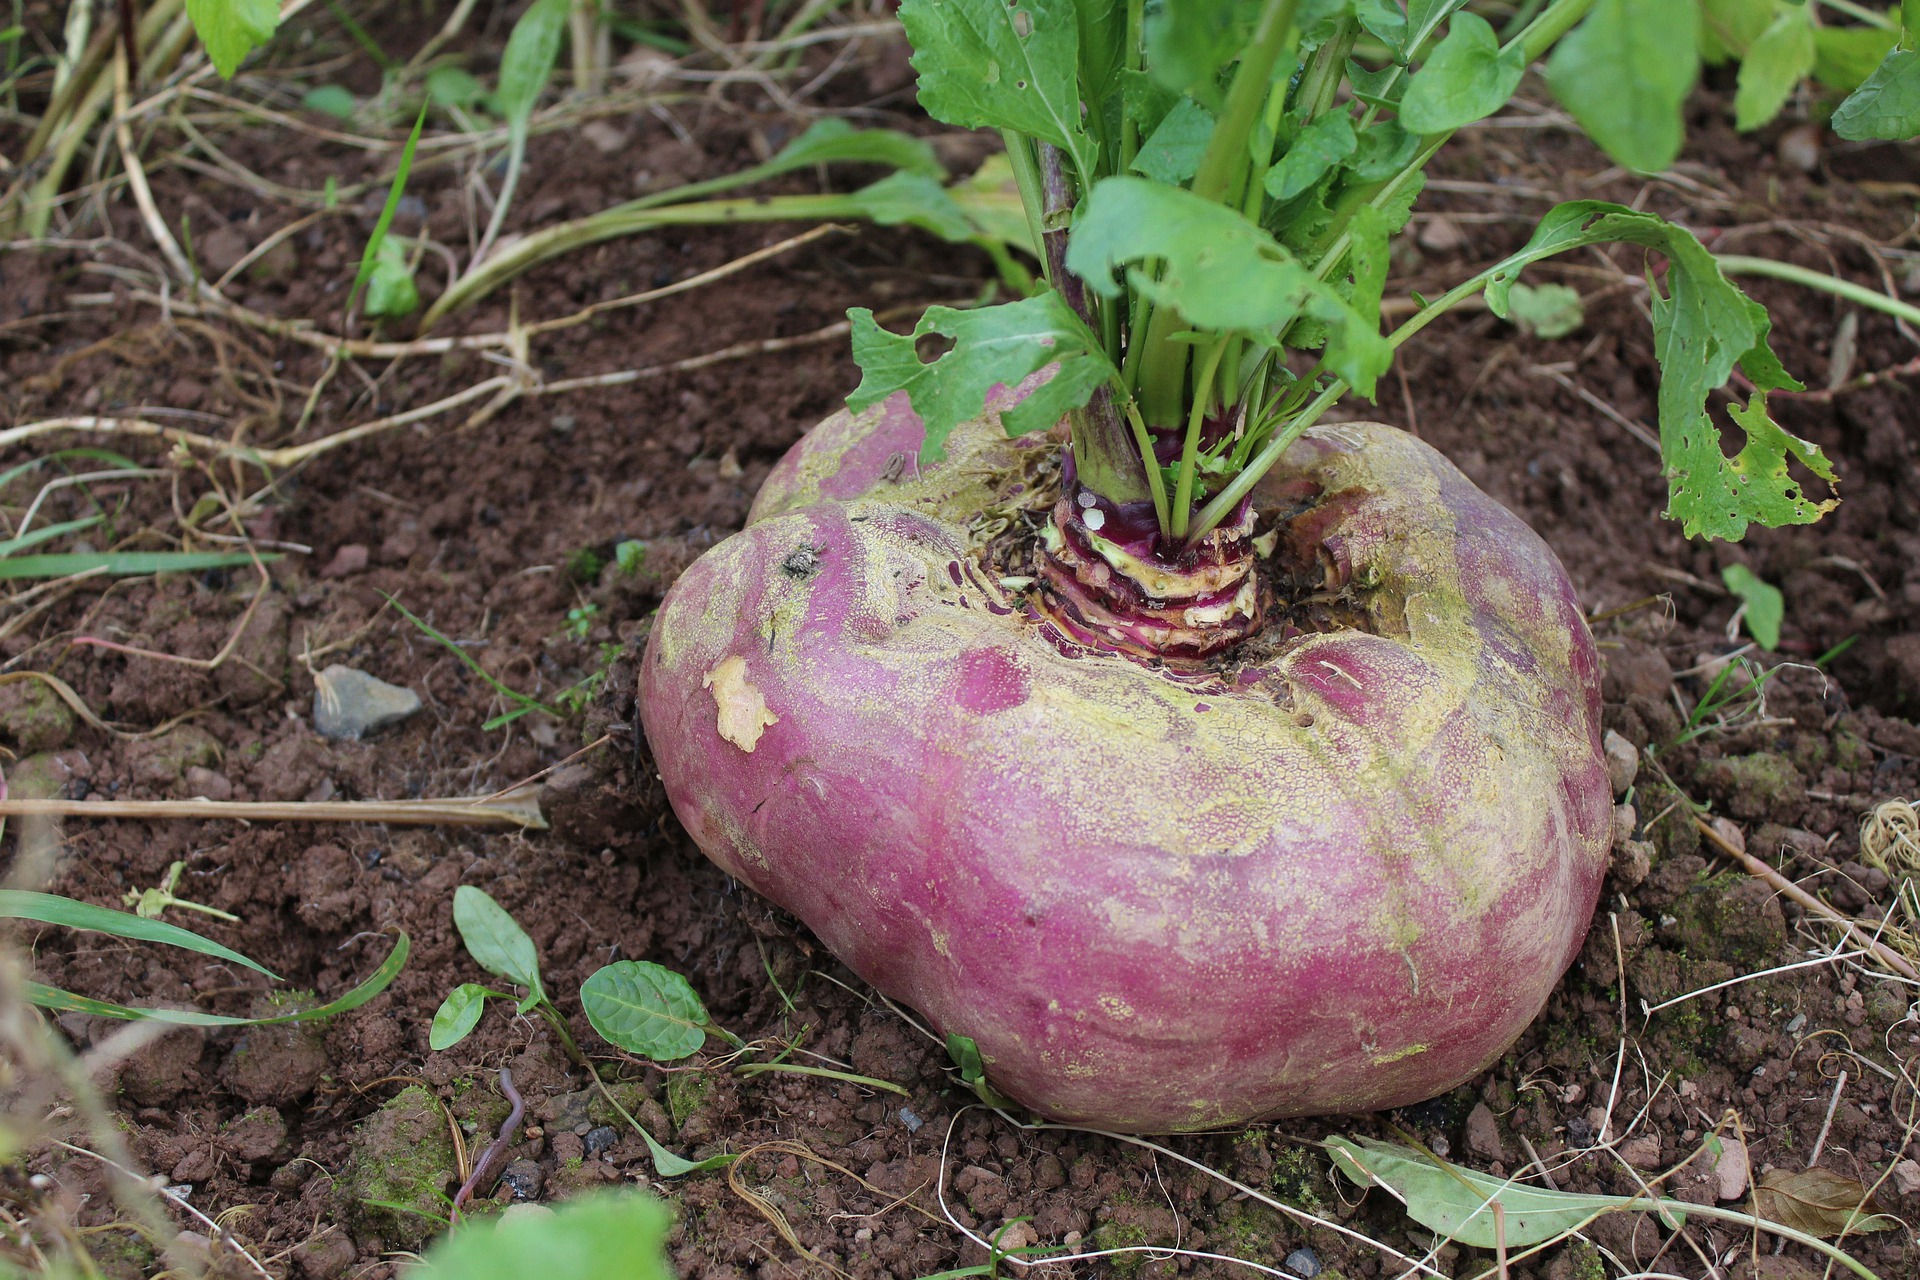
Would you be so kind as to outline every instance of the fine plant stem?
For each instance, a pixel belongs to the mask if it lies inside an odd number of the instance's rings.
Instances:
[[[1199,370],[1182,451],[1171,513],[1172,526],[1169,532],[1174,539],[1186,538],[1190,516],[1197,458],[1214,380],[1228,344],[1222,337],[1211,342]]]
[[[1820,290],[1909,322],[1920,324],[1920,309],[1873,289],[1820,272],[1767,258],[1736,255],[1715,255],[1720,267],[1727,274],[1769,277]]]
[[[1874,11],[1850,0],[1817,0],[1820,4],[1837,12],[1854,18],[1869,25],[1890,31],[1898,31],[1901,25],[1887,13]]]
[[[1038,250],[1045,244],[1045,230],[1040,212],[1045,207],[1041,178],[1031,145],[1026,136],[1015,131],[1002,129],[1002,139],[1028,221],[1033,246]],[[1042,252],[1042,264],[1049,282],[1057,284],[1052,275],[1052,267]]]
[[[1168,528],[1170,516],[1168,497],[1165,490],[1164,481],[1154,450],[1153,440],[1135,402],[1128,398],[1125,408],[1136,445],[1140,454],[1156,516],[1156,524],[1163,529]]]
[[[1144,0],[1127,0],[1124,65],[1127,70],[1136,72],[1141,69],[1142,51],[1142,32],[1144,20]],[[1129,172],[1137,155],[1139,142],[1138,123],[1131,114],[1123,111],[1118,172]]]

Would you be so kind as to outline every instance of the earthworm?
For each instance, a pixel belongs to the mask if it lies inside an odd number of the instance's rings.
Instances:
[[[476,1161],[471,1174],[455,1195],[453,1202],[456,1211],[478,1190],[496,1180],[506,1161],[507,1154],[524,1116],[524,1101],[515,1088],[509,1068],[503,1067],[500,1072],[500,1087],[512,1106],[496,1136]]]

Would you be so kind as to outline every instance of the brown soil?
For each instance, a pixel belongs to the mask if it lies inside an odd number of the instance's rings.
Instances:
[[[475,1151],[504,1111],[492,1081],[506,1064],[530,1104],[516,1158],[536,1163],[547,1199],[601,1184],[653,1185],[678,1206],[671,1254],[681,1276],[919,1276],[985,1261],[968,1237],[1026,1217],[1041,1244],[1177,1247],[1276,1265],[1303,1245],[1349,1278],[1396,1274],[1374,1251],[1296,1222],[1161,1154],[1083,1133],[1024,1132],[970,1102],[940,1049],[861,987],[802,931],[705,863],[661,805],[632,725],[631,644],[678,569],[737,526],[771,462],[856,382],[841,338],[620,386],[519,401],[472,430],[445,416],[356,443],[278,477],[245,532],[289,547],[230,659],[213,671],[73,642],[81,636],[201,660],[221,651],[257,578],[249,569],[68,589],[40,613],[6,607],[4,669],[55,673],[102,716],[140,730],[192,717],[152,741],[57,725],[10,744],[70,796],[311,799],[481,795],[538,772],[610,731],[612,742],[548,780],[551,835],[288,824],[67,822],[55,891],[110,905],[186,861],[180,895],[235,914],[238,925],[169,913],[285,975],[291,989],[330,998],[370,972],[404,928],[414,957],[387,994],[313,1032],[177,1032],[139,1049],[104,1082],[134,1158],[226,1221],[278,1275],[380,1277],[432,1232],[423,1222],[374,1212],[346,1191],[354,1146],[381,1132],[428,1151],[416,1119],[377,1109],[414,1081],[451,1106]],[[1417,430],[1546,535],[1596,616],[1662,595],[1596,626],[1609,661],[1606,722],[1637,744],[1673,741],[1705,683],[1689,669],[1731,649],[1719,569],[1742,561],[1787,593],[1784,654],[1761,715],[1661,752],[1669,775],[1745,828],[1747,845],[1854,916],[1885,916],[1895,887],[1856,862],[1858,818],[1877,801],[1920,791],[1920,485],[1908,382],[1775,399],[1783,422],[1820,443],[1843,475],[1843,506],[1815,529],[1756,533],[1738,546],[1690,543],[1668,522],[1655,455],[1555,374],[1638,423],[1652,423],[1655,372],[1636,255],[1618,251],[1533,269],[1595,297],[1581,332],[1548,342],[1466,312],[1412,342],[1374,413]],[[1420,1256],[1426,1238],[1380,1193],[1358,1200],[1311,1141],[1329,1134],[1411,1135],[1476,1167],[1512,1172],[1535,1150],[1565,1189],[1633,1193],[1633,1171],[1591,1144],[1618,1076],[1607,1138],[1630,1126],[1638,1161],[1664,1172],[1731,1116],[1760,1168],[1803,1169],[1844,1070],[1820,1164],[1873,1185],[1898,1159],[1920,1157],[1905,1083],[1920,1037],[1902,989],[1857,965],[1814,967],[1705,995],[1644,1019],[1639,1007],[1801,957],[1835,937],[1701,845],[1669,790],[1643,780],[1638,811],[1657,852],[1644,883],[1610,882],[1587,949],[1534,1029],[1485,1077],[1423,1107],[1169,1141],[1172,1150]],[[1874,280],[1862,243],[1908,245],[1912,189],[1858,186],[1897,162],[1891,148],[1830,155],[1811,177],[1778,163],[1774,132],[1735,136],[1724,91],[1701,97],[1692,150],[1671,179],[1627,177],[1551,119],[1467,131],[1449,152],[1408,243],[1398,287],[1431,293],[1519,244],[1551,195],[1636,202],[1756,252]],[[125,413],[283,444],[326,363],[311,347],[135,301],[119,269],[151,249],[130,201],[117,194],[72,236],[118,239],[0,253],[0,414],[10,426],[68,413]],[[911,1099],[829,1079],[623,1064],[658,1135],[683,1155],[759,1149],[737,1176],[782,1212],[810,1262],[717,1173],[660,1183],[637,1135],[588,1155],[585,1087],[540,1025],[495,1011],[454,1051],[428,1052],[428,1020],[448,989],[481,978],[451,927],[451,893],[461,883],[484,887],[528,927],[576,1037],[610,1061],[571,993],[609,958],[649,959],[684,972],[725,1027],[900,1086]],[[652,365],[832,324],[848,306],[903,307],[974,296],[990,264],[908,232],[867,230],[828,239],[666,304],[612,311],[532,351],[546,380]],[[536,145],[513,228],[590,212],[650,183],[728,171],[794,130],[736,97],[672,108],[690,143],[647,110],[611,117],[615,147]],[[245,1013],[264,1004],[265,980],[185,953],[38,927],[18,930],[38,979],[103,999]],[[549,317],[714,267],[792,228],[668,230],[593,247],[529,275],[514,290],[521,317]],[[230,292],[258,312],[334,325],[373,211],[357,202],[296,235]],[[179,529],[200,494],[258,485],[259,472],[180,466],[143,441],[60,440],[113,447],[172,474],[55,490],[42,520],[112,511],[115,537]],[[1671,1243],[1651,1222],[1616,1215],[1588,1231],[1622,1268],[1782,1277],[1818,1272],[1816,1258],[1710,1223]],[[470,354],[340,369],[315,401],[305,440],[445,396],[498,371]],[[199,166],[161,165],[152,174],[162,211],[228,260],[299,215]],[[366,743],[330,743],[313,734],[310,656],[360,667],[421,694],[425,712]],[[227,153],[270,181],[303,189],[376,177],[386,159],[264,126],[221,134]],[[1847,307],[1759,280],[1786,365],[1822,387]],[[450,654],[382,606],[390,593],[507,684],[548,701],[604,670],[600,697],[584,714],[481,728],[505,703]],[[65,1196],[82,1224],[111,1220],[97,1165],[42,1148],[27,1164],[51,1185],[0,1188],[17,1206]],[[828,91],[831,104],[901,111],[899,50],[856,58]],[[452,172],[428,167],[410,189],[436,238],[464,244],[466,216]],[[1882,315],[1860,312],[1853,374],[1907,364],[1915,341]],[[1884,1277],[1920,1274],[1920,1254],[1904,1228],[1849,1245]],[[1247,1274],[1222,1262],[1131,1253],[1097,1264],[1102,1274]],[[1597,1276],[1588,1245],[1566,1245],[1513,1265],[1515,1277]],[[99,1044],[115,1024],[64,1014],[56,1027],[76,1049]],[[505,290],[453,330],[493,332],[508,320]],[[649,548],[634,575],[607,563],[627,538]],[[1914,1221],[1920,1201],[1887,1181],[1880,1202]],[[1448,1248],[1439,1265],[1468,1276],[1490,1261]],[[1803,664],[1854,636],[1825,679]],[[108,1274],[150,1270],[130,1245]],[[318,18],[320,47],[343,48],[331,19]],[[2,123],[0,152],[16,152],[21,126]],[[16,520],[30,482],[5,493]]]

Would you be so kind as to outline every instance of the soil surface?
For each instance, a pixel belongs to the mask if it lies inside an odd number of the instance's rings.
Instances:
[[[848,306],[907,309],[976,297],[994,277],[988,258],[898,228],[826,236],[700,289],[532,338],[527,359],[544,382],[662,366],[766,338],[798,339],[774,351],[517,401],[467,427],[478,399],[276,472],[191,460],[147,439],[68,433],[7,448],[5,467],[85,446],[130,458],[59,457],[0,493],[11,530],[47,478],[120,471],[47,491],[37,522],[105,515],[90,548],[253,547],[280,558],[255,567],[18,591],[0,610],[4,671],[52,674],[115,730],[75,719],[34,680],[0,686],[13,794],[293,801],[488,795],[539,773],[552,831],[219,821],[65,821],[44,888],[113,907],[185,863],[177,895],[234,915],[231,923],[176,908],[165,916],[256,958],[286,982],[179,951],[41,926],[13,927],[36,979],[99,999],[245,1015],[338,995],[373,971],[404,929],[413,955],[385,995],[317,1026],[171,1032],[124,1053],[113,1021],[70,1012],[48,1022],[70,1049],[89,1053],[130,1158],[222,1223],[278,1276],[379,1278],[436,1234],[460,1165],[444,1116],[477,1154],[507,1111],[496,1080],[506,1066],[529,1110],[494,1202],[557,1200],[600,1185],[651,1185],[676,1206],[670,1254],[681,1277],[926,1276],[987,1261],[980,1239],[1121,1253],[1040,1274],[1242,1275],[1226,1258],[1353,1278],[1398,1275],[1393,1257],[1260,1203],[1245,1187],[1423,1258],[1431,1241],[1389,1198],[1337,1179],[1316,1140],[1335,1133],[1407,1139],[1499,1175],[1544,1162],[1560,1189],[1632,1195],[1719,1135],[1744,1140],[1754,1175],[1819,1166],[1874,1188],[1878,1206],[1917,1222],[1913,991],[1862,956],[1735,983],[1844,941],[1701,838],[1686,799],[1707,804],[1753,852],[1851,918],[1907,925],[1892,877],[1859,861],[1862,815],[1920,785],[1920,479],[1911,370],[1920,340],[1882,315],[1760,279],[1780,356],[1814,391],[1773,397],[1782,423],[1820,444],[1841,474],[1843,504],[1818,526],[1703,545],[1660,518],[1666,488],[1647,442],[1657,384],[1639,251],[1593,252],[1529,270],[1587,295],[1585,324],[1552,341],[1465,310],[1410,342],[1377,407],[1348,407],[1415,430],[1546,536],[1578,586],[1607,660],[1606,727],[1648,748],[1590,942],[1534,1028],[1486,1075],[1422,1107],[1166,1140],[1164,1152],[1087,1133],[1025,1130],[974,1103],[943,1051],[785,918],[707,864],[663,807],[633,720],[633,648],[677,571],[740,524],[767,468],[858,381],[837,323]],[[435,402],[503,372],[476,350],[342,363],[289,336],[152,298],[154,244],[119,185],[83,191],[61,241],[0,251],[0,417],[8,427],[69,415],[120,415],[279,447]],[[1701,93],[1687,157],[1665,178],[1623,174],[1545,107],[1519,108],[1451,145],[1397,254],[1395,296],[1438,291],[1517,246],[1556,199],[1610,198],[1682,220],[1725,250],[1772,256],[1871,283],[1915,261],[1913,153],[1833,143],[1803,172],[1799,135],[1733,133],[1730,83]],[[292,52],[222,93],[279,103],[299,126],[241,121],[211,100],[187,113],[221,158],[160,119],[146,141],[156,205],[217,277],[300,217],[312,220],[241,268],[225,291],[258,315],[336,328],[392,157],[332,140],[328,118],[297,109]],[[672,83],[673,102],[630,106],[533,146],[509,233],[753,162],[802,126],[746,89]],[[483,887],[527,927],[572,1034],[621,1079],[630,1110],[685,1157],[747,1152],[731,1171],[659,1179],[642,1138],[607,1113],[544,1025],[494,1006],[463,1044],[432,1053],[428,1023],[452,987],[484,980],[452,926],[454,888]],[[441,331],[480,335],[682,280],[802,230],[799,226],[670,229],[596,244],[536,270]],[[665,1068],[622,1056],[593,1034],[573,993],[610,959],[647,959],[685,973],[718,1022],[771,1055],[891,1083],[894,1092],[830,1077],[737,1073],[721,1047]],[[1615,1215],[1509,1269],[1531,1280],[1641,1273],[1817,1276],[1817,1255],[1711,1220],[1673,1236],[1643,1216]],[[149,1275],[162,1264],[112,1210],[98,1162],[42,1144],[0,1193],[14,1214],[70,1213],[108,1276]],[[1721,569],[1738,562],[1784,590],[1785,624],[1765,682],[1714,713],[1695,712],[1734,641]],[[872,40],[838,64],[817,48],[807,68],[830,75],[811,103],[920,131],[899,46]],[[339,662],[415,692],[421,711],[360,742],[315,733],[316,673]],[[465,245],[471,163],[416,169],[396,229]],[[330,16],[306,24],[296,61],[365,95],[379,87]],[[1920,1251],[1905,1226],[1845,1243],[1887,1280],[1920,1273]],[[1708,1204],[1722,1188],[1699,1160],[1662,1185]],[[1446,1245],[1430,1265],[1460,1277],[1492,1266],[1491,1253]],[[397,15],[375,30],[389,48],[417,48],[431,28]],[[327,184],[358,192],[327,211],[274,194]],[[557,709],[485,727],[512,704],[494,680]],[[88,1146],[74,1111],[26,1116]],[[987,148],[962,137],[940,148],[962,170]],[[505,19],[455,45],[497,51]],[[0,153],[17,153],[26,128],[9,117]],[[813,173],[765,189],[818,190]]]

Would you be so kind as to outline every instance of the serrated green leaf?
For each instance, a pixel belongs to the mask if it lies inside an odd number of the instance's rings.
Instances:
[[[1503,51],[1492,26],[1476,14],[1462,12],[1454,14],[1447,34],[1412,77],[1400,107],[1400,121],[1406,129],[1422,135],[1450,131],[1493,114],[1511,98],[1526,70],[1525,52],[1517,46]]]
[[[1268,194],[1279,200],[1290,200],[1305,192],[1336,166],[1354,154],[1359,142],[1346,111],[1336,110],[1322,116],[1304,128],[1289,146],[1285,154],[1266,173],[1265,186]]]
[[[586,1195],[559,1205],[553,1212],[536,1215],[504,1215],[470,1221],[434,1246],[414,1275],[417,1280],[523,1280],[531,1276],[633,1280],[673,1280],[665,1244],[674,1219],[666,1204],[650,1195],[632,1190]]]
[[[58,1012],[71,1011],[126,1020],[144,1020],[176,1025],[236,1027],[274,1025],[323,1019],[361,1007],[386,989],[403,968],[410,953],[410,938],[402,931],[387,959],[373,975],[335,1000],[316,1007],[292,1013],[259,1018],[207,1014],[196,1011],[127,1006],[100,1001],[35,982],[24,983],[28,1000],[34,1006]]]
[[[954,125],[1012,129],[1058,146],[1070,156],[1082,176],[1096,172],[1096,150],[1082,125],[1078,73],[1078,20],[1072,0],[905,0],[898,13],[913,49],[912,64],[919,73],[919,103],[931,116]]]
[[[1920,52],[1897,47],[1886,56],[1870,77],[1835,109],[1831,123],[1835,133],[1842,138],[1853,141],[1873,139],[1904,140],[1920,134]]]
[[[1812,71],[1817,58],[1810,8],[1806,5],[1783,7],[1776,18],[1749,46],[1739,68],[1735,104],[1736,128],[1745,132],[1772,121],[1800,81]]]
[[[1722,578],[1728,590],[1745,603],[1744,621],[1746,628],[1763,650],[1771,652],[1777,649],[1784,616],[1784,598],[1780,589],[1762,580],[1747,565],[1736,563],[1722,569]]]
[[[581,987],[580,998],[587,1017],[599,1036],[622,1049],[659,1061],[671,1061],[689,1056],[704,1045],[710,1020],[705,1007],[682,975],[650,962],[620,961],[599,968]]]
[[[1196,174],[1214,127],[1214,115],[1189,98],[1183,98],[1178,101],[1141,145],[1132,167],[1134,171],[1171,186],[1184,183]]]
[[[303,107],[343,120],[350,119],[357,111],[358,101],[351,91],[340,85],[328,84],[315,87],[304,94],[301,101]]]
[[[528,989],[527,1006],[544,997],[537,951],[532,939],[504,908],[483,890],[471,885],[460,885],[454,891],[453,918],[469,954],[481,968]]]
[[[223,78],[230,79],[249,52],[271,39],[279,24],[280,12],[277,0],[187,0],[186,7],[190,19],[216,69]]]
[[[430,1028],[429,1045],[433,1051],[442,1051],[458,1044],[469,1035],[481,1019],[489,992],[484,986],[469,983],[458,986],[448,994],[434,1015]]]
[[[1235,211],[1182,190],[1123,175],[1101,181],[1086,202],[1069,244],[1067,265],[1096,291],[1113,298],[1122,292],[1115,273],[1124,269],[1132,288],[1160,305],[1173,307],[1193,328],[1275,336],[1304,316],[1328,326],[1327,366],[1367,396],[1391,361],[1391,350],[1378,332],[1378,319],[1360,314],[1268,234]],[[1156,275],[1141,268],[1149,261],[1160,264]]]
[[[409,314],[418,307],[420,299],[404,247],[389,236],[383,239],[375,258],[374,268],[369,277],[364,310],[368,315],[395,317]]]
[[[851,309],[853,354],[863,373],[862,381],[847,400],[856,413],[904,390],[926,429],[920,460],[930,463],[944,456],[944,441],[954,427],[983,413],[986,395],[997,384],[1012,386],[1052,362],[1061,365],[1050,380],[1001,417],[1009,436],[1050,428],[1062,415],[1086,402],[1095,386],[1118,375],[1095,340],[1056,292],[1049,291],[1023,301],[964,311],[940,306],[929,308],[910,335],[896,335],[880,327],[866,308]],[[954,340],[952,349],[930,363],[921,361],[916,342],[934,333]]]
[[[1578,291],[1566,285],[1554,283],[1532,286],[1517,283],[1512,285],[1509,297],[1509,319],[1523,331],[1549,340],[1564,337],[1577,331],[1584,323],[1585,318],[1582,298]]]
[[[134,940],[157,942],[236,963],[271,978],[278,978],[270,970],[240,953],[190,931],[161,921],[52,894],[20,890],[0,890],[0,919],[22,919]]]
[[[1446,1238],[1476,1248],[1524,1248],[1568,1234],[1594,1218],[1632,1204],[1651,1210],[1652,1202],[1608,1195],[1586,1195],[1541,1189],[1432,1158],[1419,1150],[1364,1138],[1357,1142],[1336,1136],[1325,1142],[1339,1170],[1361,1186],[1381,1185],[1404,1204],[1410,1218]],[[1661,1206],[1677,1227],[1684,1224],[1686,1205],[1663,1201]],[[1497,1220],[1490,1204],[1500,1201],[1503,1220]]]
[[[1649,172],[1664,169],[1678,156],[1683,136],[1682,106],[1698,75],[1697,22],[1693,0],[1599,0],[1586,18],[1557,45],[1548,63],[1548,80],[1555,94],[1598,145],[1623,166]]]
[[[1669,516],[1682,522],[1684,533],[1738,541],[1752,522],[1770,526],[1812,523],[1838,502],[1809,499],[1788,469],[1796,461],[1827,483],[1835,482],[1832,468],[1816,445],[1787,433],[1766,414],[1766,391],[1801,389],[1785,372],[1768,344],[1770,322],[1765,311],[1727,279],[1714,258],[1689,231],[1652,215],[1605,202],[1584,201],[1557,206],[1542,221],[1527,246],[1490,270],[1486,298],[1495,315],[1508,316],[1511,284],[1524,265],[1569,248],[1608,242],[1636,243],[1664,254],[1670,263],[1665,292],[1655,287],[1652,299],[1656,354],[1662,373],[1658,397],[1662,451],[1669,480]],[[1737,364],[1758,391],[1749,404],[1728,410],[1748,438],[1745,447],[1731,460],[1721,451],[1718,428],[1706,411],[1708,394],[1725,384]]]

